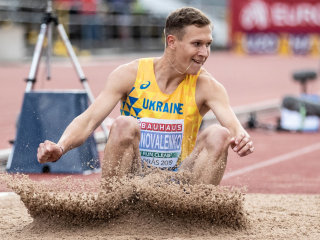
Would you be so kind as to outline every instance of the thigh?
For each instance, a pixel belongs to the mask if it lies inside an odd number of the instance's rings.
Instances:
[[[105,148],[103,161],[102,164],[102,168],[103,176],[109,176],[124,175],[128,173],[133,173],[141,170],[141,164],[139,148],[140,132],[140,128],[137,120],[131,117],[119,116],[114,122],[111,128],[110,134]]]

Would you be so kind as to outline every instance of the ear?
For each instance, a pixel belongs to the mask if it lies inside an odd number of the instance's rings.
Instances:
[[[167,43],[168,47],[172,48],[170,49],[175,49],[176,45],[176,37],[173,35],[168,35],[166,41],[167,39]]]

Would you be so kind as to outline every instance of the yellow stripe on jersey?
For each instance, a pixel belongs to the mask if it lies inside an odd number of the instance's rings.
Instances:
[[[152,58],[140,59],[135,83],[126,99],[121,106],[121,115],[132,116],[141,120],[140,124],[142,133],[140,143],[140,151],[142,159],[150,165],[169,168],[178,166],[192,151],[194,147],[197,135],[202,119],[197,107],[195,100],[195,96],[196,82],[201,70],[197,75],[187,75],[172,94],[166,94],[161,92],[156,81],[154,73],[154,66]]]

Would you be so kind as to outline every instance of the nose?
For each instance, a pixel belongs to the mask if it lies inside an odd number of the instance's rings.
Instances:
[[[208,57],[210,52],[210,47],[205,46],[207,45],[202,45],[199,49],[198,53],[199,55],[204,57]]]

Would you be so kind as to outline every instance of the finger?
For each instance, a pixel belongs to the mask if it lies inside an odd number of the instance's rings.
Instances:
[[[46,156],[40,156],[39,160],[38,158],[39,163],[43,163],[47,162],[48,157]]]
[[[40,164],[40,157],[39,150],[38,148],[37,159]]]
[[[248,142],[247,144],[246,144],[240,149],[239,149],[237,153],[241,156],[246,152],[248,151],[246,150],[249,150],[251,146]]]
[[[38,150],[38,159],[40,163],[42,163],[47,162],[50,155],[51,155],[51,151],[49,146],[48,141],[44,141],[46,142],[40,144]]]
[[[44,146],[44,143],[40,143],[38,148],[39,152],[41,152]]]
[[[250,147],[249,149],[240,153],[239,154],[240,157],[243,157],[248,155],[252,153],[253,153],[254,149],[254,147]]]
[[[242,140],[245,136],[245,134],[241,133],[240,135],[236,137],[235,142],[236,145],[238,145]]]
[[[235,138],[235,146],[233,148],[234,151],[236,152],[240,150],[243,146],[238,145],[241,144],[241,143],[245,137],[245,134],[241,133],[240,135]]]
[[[244,147],[245,147],[250,141],[252,145],[252,143],[249,138],[250,137],[244,137],[237,145],[234,150],[234,151],[238,152],[239,151]],[[252,146],[251,144],[250,148]]]
[[[41,149],[40,144],[37,150],[37,157],[39,160],[41,153]]]
[[[246,143],[245,144],[242,148],[238,150],[238,153],[242,155],[243,154],[248,150],[252,148],[253,147],[253,143],[254,142],[250,141]],[[239,144],[241,145],[245,142],[241,143]]]
[[[41,159],[45,154],[45,147],[43,143],[41,145],[40,143],[39,150],[39,155]]]
[[[43,155],[37,154],[37,158],[39,163],[44,163],[45,162],[47,158]]]
[[[56,146],[56,143],[52,142],[48,140],[47,139],[44,143],[44,148],[45,146],[46,151],[50,152],[54,151],[55,148],[53,147]]]
[[[45,148],[47,152],[51,152],[52,150],[52,143],[48,141],[46,141],[45,144]]]
[[[59,159],[60,155],[59,157],[56,153],[51,152],[47,152],[45,155],[41,156],[42,157],[38,160],[41,160],[38,162],[43,163],[50,162],[54,162]]]
[[[230,140],[229,145],[230,143],[231,148],[234,148],[236,146],[235,141],[236,140],[235,137],[232,137]]]
[[[54,142],[48,141],[50,140],[46,140],[45,139],[44,144],[52,144]]]

